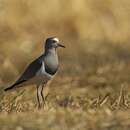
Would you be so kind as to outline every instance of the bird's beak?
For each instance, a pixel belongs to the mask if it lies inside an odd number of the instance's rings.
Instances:
[[[58,48],[59,47],[65,48],[65,46],[61,44],[58,44]]]

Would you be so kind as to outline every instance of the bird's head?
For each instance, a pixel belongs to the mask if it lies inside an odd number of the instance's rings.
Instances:
[[[45,50],[50,49],[56,48],[55,49],[59,47],[65,48],[65,46],[61,44],[60,43],[59,39],[56,37],[49,37],[51,38],[47,38],[45,45]]]

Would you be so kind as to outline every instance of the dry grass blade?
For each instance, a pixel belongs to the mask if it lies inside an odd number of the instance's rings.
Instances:
[[[14,104],[17,98],[21,96],[21,94],[22,96],[25,91],[26,90],[24,90],[22,91],[14,97],[13,97],[11,101],[7,104],[6,105],[4,108],[8,108]]]
[[[126,105],[125,104],[125,100],[124,89],[124,85],[122,85],[120,91],[119,97],[117,101],[117,105],[118,107]]]
[[[100,101],[99,105],[102,106],[108,101],[110,94],[106,94],[104,98]]]

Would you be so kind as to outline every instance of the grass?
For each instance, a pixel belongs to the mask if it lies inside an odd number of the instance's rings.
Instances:
[[[78,0],[64,1],[60,1],[36,0],[38,1],[30,0],[27,1],[23,0],[19,1],[15,0],[7,1],[0,0],[0,79],[0,130],[70,130],[130,130],[130,50],[129,38],[130,32],[129,25],[130,21],[129,10],[129,0],[97,0],[83,0],[79,2]],[[35,86],[30,86],[6,93],[2,90],[7,86],[10,85],[23,71],[30,62],[41,54],[43,50],[43,43],[48,36],[57,36],[66,47],[66,49],[62,49],[58,51],[60,60],[60,68],[58,73],[50,86],[49,95],[47,99],[47,105],[44,109],[38,110],[36,104],[36,90]]]
[[[38,110],[36,104],[36,89],[33,85],[26,88],[6,93],[1,89],[0,116],[0,129],[14,129],[19,130],[30,129],[39,130],[43,129],[50,130],[62,130],[60,129],[66,130],[70,129],[75,130],[81,129],[102,130],[116,130],[114,129],[123,130],[128,130],[130,127],[129,119],[130,121],[130,99],[129,86],[130,82],[129,77],[130,73],[129,68],[130,63],[129,59],[123,57],[129,57],[130,53],[129,54],[128,48],[123,48],[115,46],[109,44],[104,46],[105,53],[92,51],[91,53],[89,50],[83,58],[80,66],[77,71],[67,72],[71,69],[76,69],[75,65],[70,69],[65,60],[64,70],[61,65],[61,69],[50,86],[49,95],[47,99],[47,105],[44,109]],[[96,48],[101,46],[103,49],[103,44],[93,44]],[[88,51],[92,46],[88,45]],[[84,60],[89,61],[84,64]],[[77,62],[75,59],[74,61],[76,64]],[[71,66],[73,64],[70,62]]]

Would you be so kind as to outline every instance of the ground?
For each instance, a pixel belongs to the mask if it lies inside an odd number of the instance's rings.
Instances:
[[[59,71],[55,78],[51,83],[48,97],[46,106],[40,110],[37,109],[36,100],[36,90],[35,86],[31,86],[19,89],[15,91],[5,92],[1,88],[0,115],[0,129],[3,130],[15,130],[13,129],[20,130],[28,129],[35,130],[82,130],[117,130],[130,130],[130,92],[129,94],[130,86],[130,58],[129,46],[124,48],[121,46],[101,43],[99,44],[95,43],[87,45],[89,51],[93,45],[99,48],[97,53],[94,50],[85,52],[82,56],[82,59],[76,60],[73,68],[73,60],[70,60],[70,63],[66,63],[66,57],[61,65],[62,71]],[[83,63],[80,66],[76,68],[77,64],[79,61]],[[77,70],[71,72],[72,68],[73,69]]]
[[[130,130],[130,42],[130,0],[61,0],[56,0],[52,1],[46,0],[0,0],[0,130]],[[67,49],[59,49],[58,52],[60,63],[60,67],[59,71],[50,85],[50,89],[45,109],[37,110],[36,90],[36,86],[29,86],[24,88],[20,88],[14,91],[4,92],[3,89],[7,87],[17,79],[29,63],[40,55],[41,55],[44,50],[44,43],[47,37],[57,36],[61,43],[65,45]]]

